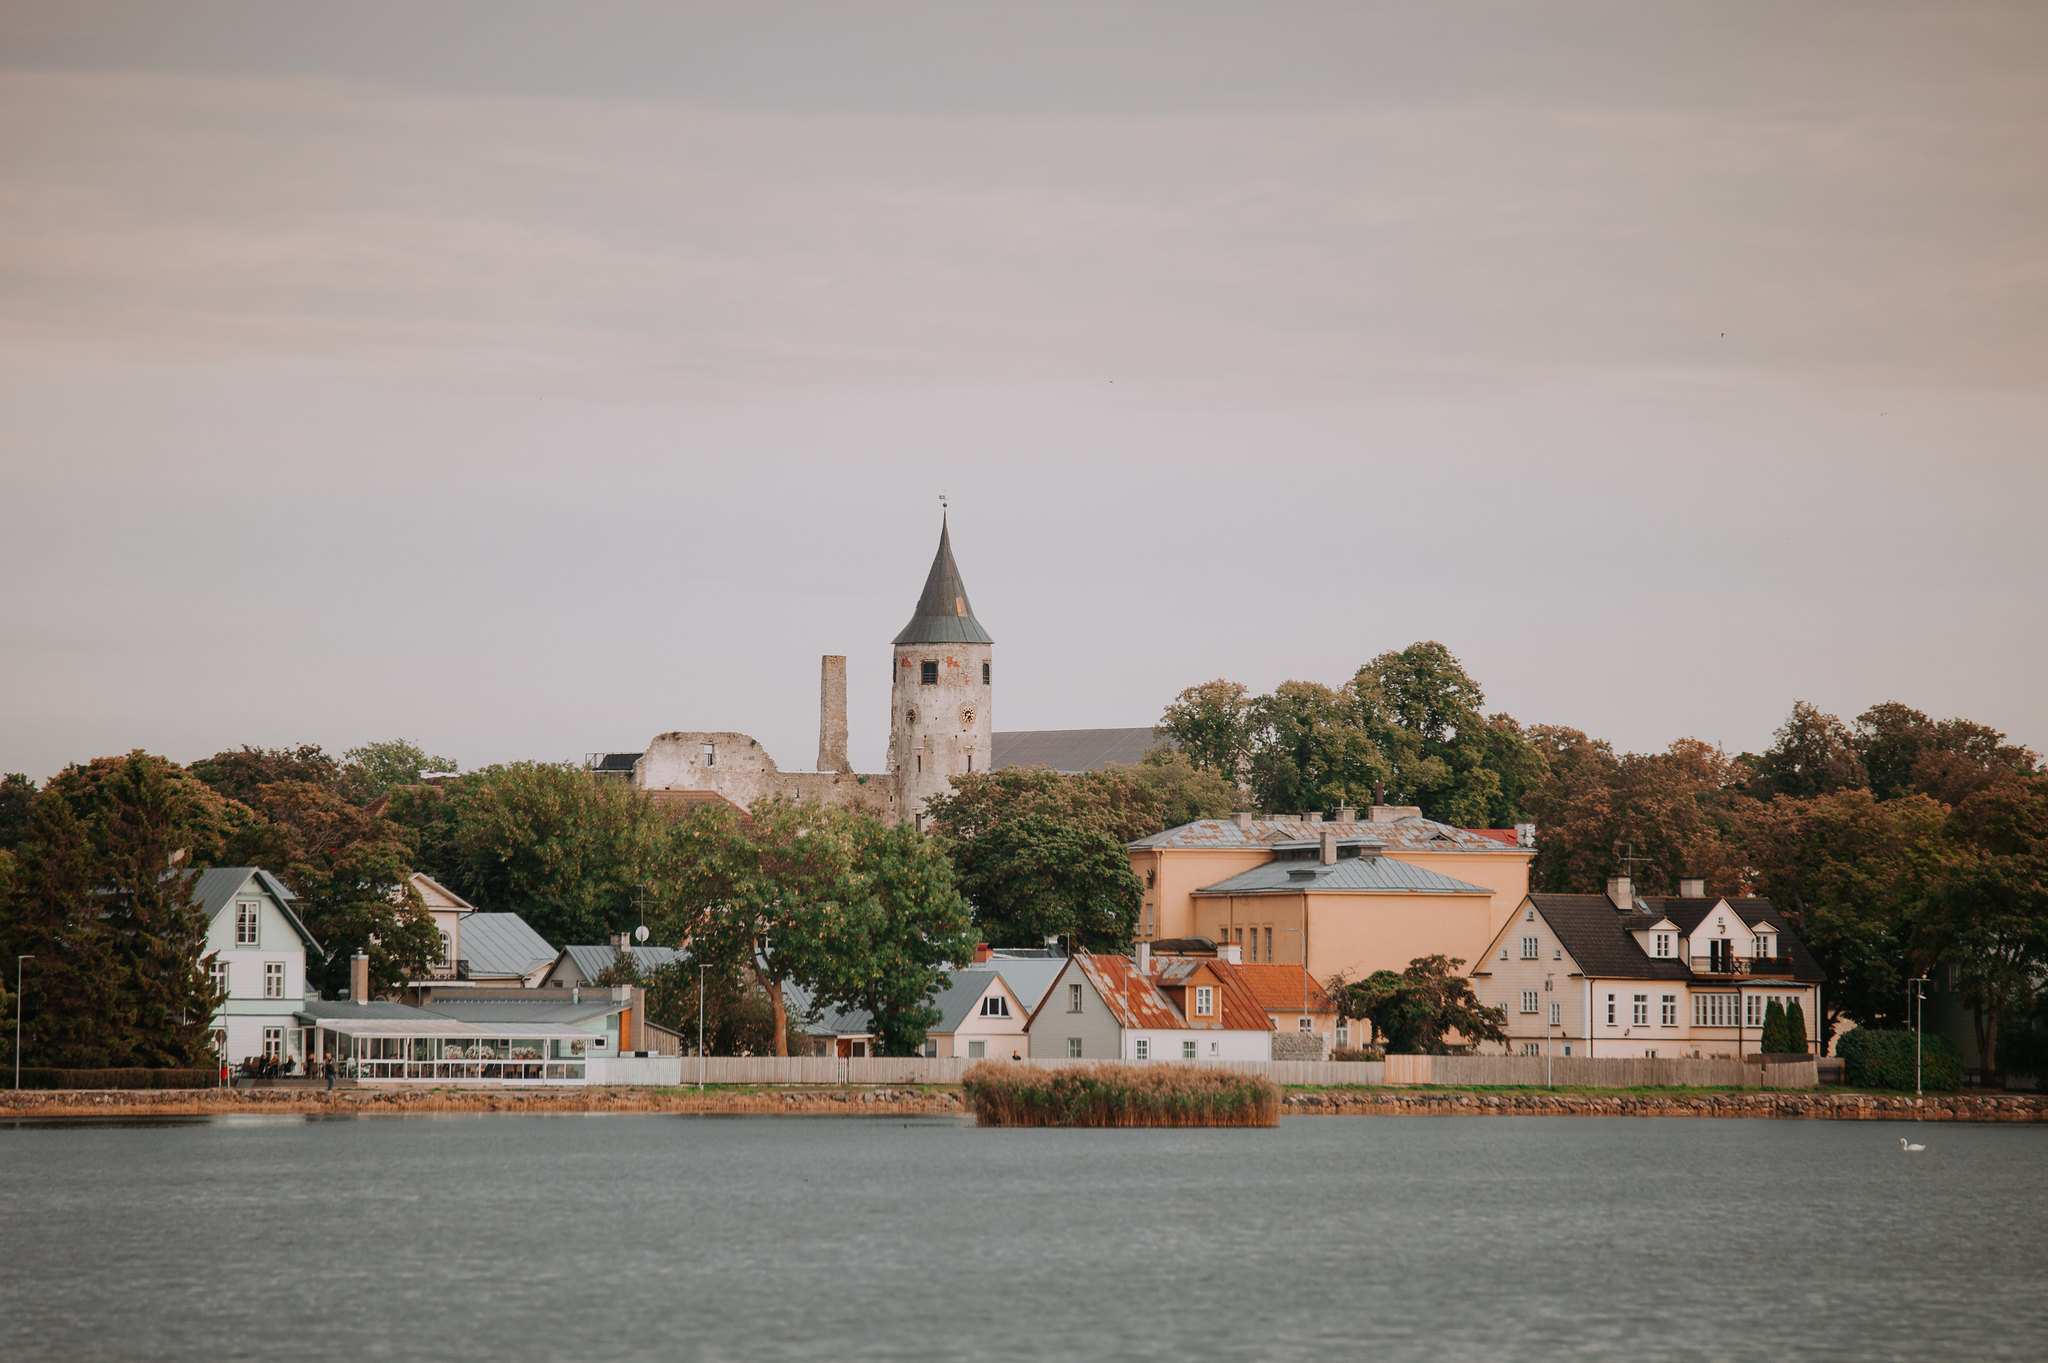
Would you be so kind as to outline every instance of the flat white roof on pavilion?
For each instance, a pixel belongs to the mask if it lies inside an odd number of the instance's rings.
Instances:
[[[369,1017],[358,1019],[321,1017],[306,1025],[346,1035],[491,1039],[532,1039],[589,1041],[604,1034],[560,1024],[468,1023],[448,1019]]]

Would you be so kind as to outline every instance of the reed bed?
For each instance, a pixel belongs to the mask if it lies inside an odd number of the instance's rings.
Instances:
[[[971,1068],[962,1080],[962,1093],[981,1126],[1092,1127],[1277,1127],[1282,1099],[1279,1086],[1262,1077],[1203,1067],[1171,1065],[1137,1066],[1109,1064],[1048,1070],[1028,1066],[987,1062]]]

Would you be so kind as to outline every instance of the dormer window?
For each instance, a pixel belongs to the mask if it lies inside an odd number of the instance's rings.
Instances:
[[[1206,1017],[1213,1015],[1214,1007],[1214,989],[1209,986],[1198,986],[1195,991],[1195,1012],[1197,1016]]]
[[[1659,932],[1654,937],[1655,948],[1654,955],[1660,958],[1668,958],[1671,954],[1672,934]]]

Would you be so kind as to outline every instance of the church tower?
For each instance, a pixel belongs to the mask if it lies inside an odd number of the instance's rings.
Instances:
[[[926,802],[933,796],[948,793],[956,775],[989,770],[992,760],[992,638],[974,616],[950,546],[949,530],[943,518],[939,547],[912,619],[894,639],[890,760],[900,814],[924,829]]]

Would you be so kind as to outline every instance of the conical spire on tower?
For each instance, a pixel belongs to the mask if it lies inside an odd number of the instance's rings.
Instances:
[[[896,645],[919,643],[953,643],[992,644],[992,637],[974,616],[951,548],[947,523],[942,515],[942,530],[937,552],[913,617],[892,642]]]

